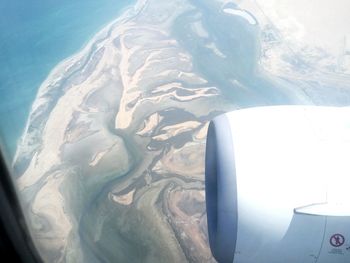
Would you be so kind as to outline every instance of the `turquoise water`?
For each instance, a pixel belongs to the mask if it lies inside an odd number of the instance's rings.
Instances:
[[[0,127],[0,138],[3,151],[8,160],[12,159],[15,151],[17,142],[23,131],[30,109],[38,88],[53,68],[62,60],[78,51],[88,40],[106,24],[118,16],[124,8],[134,2],[134,0],[46,0],[21,1],[17,0],[0,0],[0,7]]]

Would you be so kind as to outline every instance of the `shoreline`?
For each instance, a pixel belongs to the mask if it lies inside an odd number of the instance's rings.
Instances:
[[[31,105],[26,122],[20,137],[17,140],[14,155],[10,161],[12,168],[15,164],[21,155],[27,155],[33,153],[34,149],[25,149],[29,147],[26,142],[28,136],[30,137],[29,127],[33,119],[42,106],[47,105],[48,99],[44,97],[47,93],[56,88],[56,84],[60,82],[65,75],[73,68],[78,65],[85,57],[89,57],[93,52],[93,46],[100,41],[106,39],[113,29],[127,20],[135,16],[139,12],[140,12],[148,0],[136,0],[134,4],[129,5],[120,10],[118,17],[112,21],[103,25],[100,30],[95,33],[89,40],[84,43],[80,49],[70,56],[64,59],[54,66],[37,90],[35,97]],[[32,148],[37,148],[37,145]]]

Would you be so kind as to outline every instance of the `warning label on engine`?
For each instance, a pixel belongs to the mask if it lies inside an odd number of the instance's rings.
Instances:
[[[330,244],[334,247],[338,247],[342,246],[345,242],[345,237],[342,235],[338,233],[337,234],[333,234],[330,238]]]

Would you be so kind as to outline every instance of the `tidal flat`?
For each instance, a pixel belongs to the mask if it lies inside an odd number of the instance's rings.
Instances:
[[[263,49],[278,48],[262,38],[266,21],[258,20],[254,24],[251,16],[261,17],[254,10],[244,13],[237,4],[228,6],[224,1],[208,1],[174,0],[168,1],[140,0],[102,30],[80,52],[60,63],[42,84],[32,107],[26,130],[18,147],[14,164],[17,169],[17,182],[30,231],[41,256],[49,262],[215,262],[210,253],[207,236],[204,188],[204,162],[206,130],[209,121],[220,113],[244,107],[283,104],[321,104],[323,98],[332,93],[329,104],[337,102],[340,87],[329,88],[335,79],[330,73],[319,80],[323,83],[322,89],[310,81],[316,73],[307,74],[294,70],[273,75],[272,67],[266,65]],[[291,51],[280,46],[285,56],[275,57],[275,63],[292,64],[292,60],[283,61]],[[350,102],[350,91],[341,89],[343,102]]]

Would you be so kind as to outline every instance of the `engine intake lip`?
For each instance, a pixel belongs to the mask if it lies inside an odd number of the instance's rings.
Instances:
[[[228,262],[233,262],[237,237],[237,222],[238,218],[236,177],[234,155],[233,143],[231,130],[228,119],[224,114],[212,120],[209,126],[207,137],[205,164],[205,185],[208,228],[209,242],[212,253],[216,260],[221,263]]]

